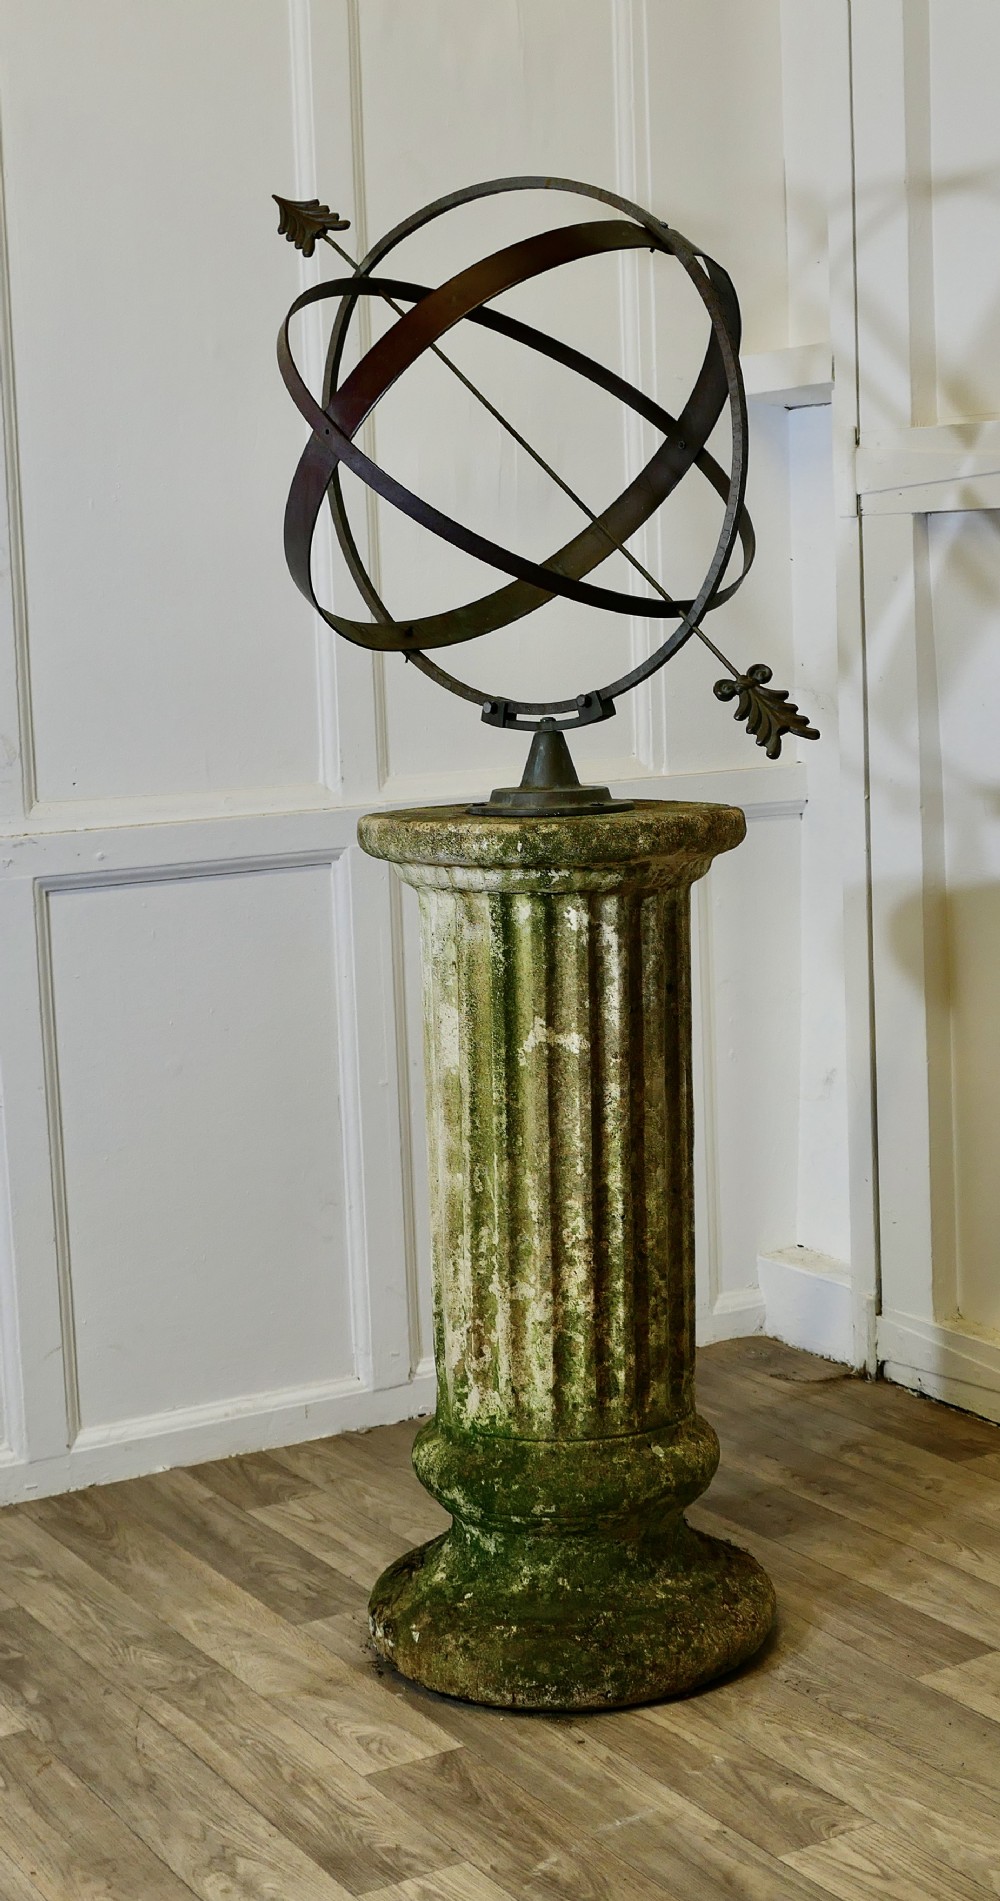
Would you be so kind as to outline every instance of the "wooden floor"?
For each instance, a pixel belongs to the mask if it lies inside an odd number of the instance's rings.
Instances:
[[[491,1714],[419,1692],[377,1669],[364,1648],[366,1591],[381,1565],[444,1522],[408,1469],[413,1426],[390,1428],[14,1507],[0,1514],[0,1901],[326,1901],[362,1893],[387,1901],[741,1901],[807,1901],[834,1894],[848,1901],[968,1901],[1000,1893],[1000,1430],[760,1340],[713,1347],[701,1357],[700,1403],[723,1437],[723,1467],[695,1522],[749,1544],[769,1568],[780,1592],[781,1626],[766,1653],[735,1678],[678,1703],[580,1719]]]

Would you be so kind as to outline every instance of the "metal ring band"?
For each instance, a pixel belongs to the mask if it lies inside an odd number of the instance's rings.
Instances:
[[[403,650],[437,682],[481,704],[498,699],[451,677],[427,658],[422,649],[467,640],[522,616],[557,593],[630,614],[682,620],[680,628],[630,674],[591,695],[548,703],[502,702],[509,715],[575,713],[572,724],[612,712],[614,697],[662,665],[690,635],[692,621],[736,591],[754,556],[752,528],[744,507],[746,411],[738,362],[739,310],[729,278],[709,258],[702,264],[688,242],[625,200],[571,182],[528,179],[469,188],[419,212],[374,248],[352,279],[314,287],[293,302],[279,340],[279,358],[286,385],[314,432],[296,473],[286,513],[286,553],[296,582],[329,625],[365,646]],[[463,317],[488,325],[573,368],[632,405],[663,432],[664,440],[640,475],[607,510],[545,564],[530,563],[450,520],[388,477],[356,449],[351,437],[382,394],[422,352]],[[679,420],[590,359],[525,324],[482,307],[482,300],[572,258],[649,244],[677,256],[698,289],[712,321],[712,337],[693,394]],[[346,517],[338,472],[341,460],[412,518],[517,578],[515,582],[463,608],[401,624],[391,620],[364,567]],[[544,184],[581,192],[629,211],[632,224],[608,220],[546,232],[496,253],[432,292],[420,286],[371,279],[371,268],[403,237],[459,203],[500,190],[529,188]],[[694,464],[728,502],[721,535],[699,595],[688,602],[656,601],[589,586],[580,579],[647,518]],[[314,525],[328,490],[341,548],[363,596],[377,617],[376,624],[353,621],[322,608],[312,589],[309,558]],[[330,341],[322,410],[312,397],[292,361],[287,329],[296,312],[334,294],[343,298]],[[419,300],[362,360],[342,386],[336,387],[349,322],[361,294],[386,294]],[[729,480],[703,446],[728,396],[733,423],[733,467]],[[738,533],[745,551],[742,573],[726,587],[721,581]]]

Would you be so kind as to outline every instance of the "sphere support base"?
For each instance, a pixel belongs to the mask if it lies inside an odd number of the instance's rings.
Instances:
[[[552,719],[544,719],[533,737],[520,786],[494,789],[488,802],[467,808],[471,816],[495,816],[512,818],[535,817],[555,818],[633,810],[632,802],[613,800],[608,787],[581,786],[565,736]]]

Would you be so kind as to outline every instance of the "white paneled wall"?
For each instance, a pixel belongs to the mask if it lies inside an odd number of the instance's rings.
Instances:
[[[878,0],[854,10],[859,445],[856,474],[864,564],[863,612],[870,755],[873,985],[881,1272],[877,1351],[891,1377],[1000,1419],[1000,1331],[993,1201],[1000,1105],[997,1077],[996,984],[1000,939],[996,710],[1000,686],[996,624],[1000,585],[1000,387],[996,364],[1000,133],[988,92],[1000,53],[1000,15],[989,0]]]
[[[48,920],[69,1280],[75,1354],[66,1376],[81,1436],[89,1443],[155,1429],[156,1417],[271,1389],[344,1383],[356,1370],[349,1281],[324,1272],[332,1254],[347,1259],[346,1202],[338,1093],[338,1030],[331,972],[336,967],[332,863],[78,888],[57,887],[49,896]]]
[[[288,265],[273,237],[268,194],[290,168],[289,35],[283,7],[211,0],[207,7],[133,6],[126,0],[99,0],[83,9],[52,0],[25,5],[3,8],[3,142],[22,539],[26,579],[22,662],[30,673],[31,796],[43,806],[185,797],[310,784],[316,778],[314,660],[308,622],[277,561],[255,558],[255,543],[271,541],[299,431],[274,372],[271,312],[279,312],[289,286]]]
[[[406,212],[450,186],[514,171],[583,176],[645,200],[732,269],[744,305],[758,565],[717,632],[745,664],[763,658],[824,725],[824,744],[770,765],[711,694],[718,664],[695,645],[577,746],[580,766],[644,795],[731,799],[748,810],[747,844],[715,869],[696,897],[699,1305],[704,1338],[755,1328],[780,1319],[804,1270],[833,1292],[840,1330],[810,1343],[862,1357],[870,1308],[867,997],[857,975],[866,926],[856,846],[865,806],[855,760],[861,661],[839,601],[855,543],[833,537],[855,417],[831,398],[826,219],[841,220],[848,87],[846,5],[831,0],[507,0],[471,10],[463,0],[202,0],[136,7],[133,0],[0,0],[0,105],[7,265],[0,337],[7,490],[0,652],[2,769],[0,1070],[9,1215],[0,1252],[4,1495],[11,1497],[407,1415],[431,1404],[418,977],[410,897],[355,848],[357,813],[375,803],[478,797],[520,770],[525,740],[492,731],[401,663],[338,644],[303,609],[282,564],[280,515],[303,429],[276,376],[273,335],[294,293],[337,267],[331,253],[306,261],[277,239],[271,193],[321,197],[349,217],[356,252]],[[368,437],[384,464],[444,506],[544,556],[565,509],[429,363],[380,408]],[[672,400],[685,396],[704,343],[691,293],[631,257],[532,286],[517,307]],[[595,500],[607,499],[643,456],[642,430],[542,365],[461,334],[454,354]],[[650,629],[555,603],[538,619],[461,655],[455,669],[513,690],[604,678],[646,650]],[[357,530],[391,605],[413,612],[481,585],[482,571],[359,499]],[[541,219],[588,215],[548,198],[464,214],[408,246],[399,264],[427,282]],[[639,553],[679,590],[715,537],[714,499],[692,495],[639,538]],[[352,598],[321,535],[315,567],[325,593]],[[298,345],[318,384],[323,334],[306,323]]]

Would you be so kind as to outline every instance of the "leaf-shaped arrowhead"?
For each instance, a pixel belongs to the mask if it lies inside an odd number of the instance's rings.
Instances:
[[[329,232],[349,229],[350,221],[341,218],[318,199],[295,201],[271,194],[279,208],[279,235],[283,235],[307,257],[313,255],[317,240]]]
[[[738,678],[719,681],[714,688],[715,696],[721,700],[738,699],[733,718],[746,722],[747,730],[772,760],[779,757],[783,739],[791,734],[801,738],[816,739],[820,735],[789,697],[787,691],[770,687],[771,670],[762,664],[756,664]]]

